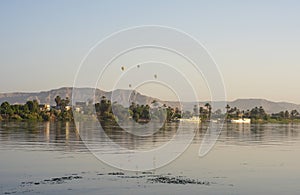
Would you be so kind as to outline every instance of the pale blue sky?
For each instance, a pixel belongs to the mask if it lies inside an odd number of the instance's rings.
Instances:
[[[276,101],[288,101],[300,103],[299,77],[300,69],[300,3],[296,1],[36,1],[23,1],[1,0],[0,5],[0,65],[1,69],[0,86],[0,92],[27,91],[35,91],[46,90],[66,86],[72,86],[75,74],[82,58],[95,43],[113,32],[133,26],[154,24],[168,26],[180,29],[188,33],[200,41],[208,50],[219,66],[223,75],[228,99],[245,98],[253,97],[258,98],[265,98]]]

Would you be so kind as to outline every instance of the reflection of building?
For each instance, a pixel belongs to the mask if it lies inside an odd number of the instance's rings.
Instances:
[[[50,122],[46,122],[45,127],[45,139],[48,143],[50,140]]]
[[[40,111],[50,111],[51,110],[51,106],[48,104],[40,104],[39,107]]]
[[[69,140],[70,128],[69,122],[66,122],[65,132],[66,136],[66,141],[68,141]]]

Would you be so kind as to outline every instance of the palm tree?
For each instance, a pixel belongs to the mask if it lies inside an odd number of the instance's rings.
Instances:
[[[201,119],[201,120],[205,119],[204,115],[205,117],[205,111],[203,107],[201,106],[199,109],[199,115]]]
[[[56,96],[55,100],[57,108],[58,107],[61,105],[61,97],[60,96]]]
[[[199,115],[198,110],[198,109],[197,105],[194,105],[193,112],[194,112],[194,116],[198,116]]]
[[[230,108],[231,107],[227,104],[225,108],[226,108],[226,113],[228,114]]]
[[[205,106],[207,108],[208,112],[208,117],[210,120],[211,116],[211,112],[212,108],[210,104],[208,103],[206,103]]]
[[[228,120],[229,116],[229,111],[230,107],[228,103],[225,108],[226,108],[226,117]]]
[[[66,97],[65,101],[68,106],[70,102],[70,98],[68,97]]]
[[[300,114],[299,113],[297,110],[292,110],[290,114],[291,114],[291,118],[293,119]]]

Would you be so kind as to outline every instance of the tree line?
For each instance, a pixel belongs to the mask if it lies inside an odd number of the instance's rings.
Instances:
[[[155,100],[151,102],[151,108],[148,104],[142,105],[132,102],[130,106],[126,108],[116,102],[113,103],[104,96],[102,96],[99,103],[91,104],[82,109],[89,114],[93,113],[93,105],[95,109],[97,118],[102,121],[108,120],[124,120],[131,119],[137,122],[147,122],[151,119],[163,120],[166,121],[171,122],[181,118],[188,118],[195,116],[200,117],[202,122],[211,119],[213,114],[214,118],[218,117],[220,118],[225,116],[227,120],[242,118],[250,118],[252,122],[300,122],[300,113],[295,109],[290,111],[286,110],[270,114],[266,113],[262,106],[246,110],[241,110],[236,107],[230,107],[228,104],[225,108],[227,113],[222,113],[221,109],[212,112],[212,107],[208,102],[203,106],[194,105],[193,111],[184,111],[184,112],[177,107],[173,108],[165,104],[161,105]],[[54,100],[57,105],[49,109],[45,109],[44,105],[40,105],[37,100],[30,100],[23,104],[15,104],[11,105],[7,102],[3,102],[0,106],[0,120],[25,120],[48,121],[52,120],[65,121],[73,121],[73,114],[72,109],[69,105],[71,100],[67,97],[62,99],[60,96],[56,96]]]
[[[258,107],[255,107],[251,109],[245,110],[240,110],[239,108],[235,107],[230,107],[228,104],[226,107],[226,118],[230,120],[230,119],[241,118],[249,118],[254,122],[295,122],[299,121],[300,123],[300,116],[299,112],[295,109],[294,109],[290,111],[287,110],[276,113],[269,114],[267,113],[266,112],[262,106]]]
[[[73,117],[72,110],[68,108],[70,102],[69,98],[62,99],[60,96],[55,97],[56,107],[47,109],[44,105],[40,105],[37,100],[30,100],[28,101],[24,104],[9,104],[7,101],[2,103],[0,106],[0,120],[21,120],[44,121],[56,120],[63,121],[69,121],[73,120]]]
[[[182,116],[182,111],[177,107],[173,108],[164,104],[161,106],[159,106],[158,102],[155,100],[151,102],[152,108],[147,104],[145,105],[141,104],[137,104],[133,102],[131,104],[128,108],[126,108],[116,102],[113,103],[104,96],[102,96],[100,102],[95,104],[95,108],[97,116],[99,120],[124,120],[131,119],[137,122],[148,122],[152,119],[157,120],[161,120],[172,121]]]

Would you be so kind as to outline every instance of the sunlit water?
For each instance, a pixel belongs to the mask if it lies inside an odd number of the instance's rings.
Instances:
[[[254,124],[248,125],[244,124],[225,124],[222,133],[213,149],[205,157],[199,157],[198,153],[201,142],[206,130],[206,124],[201,125],[192,144],[183,155],[165,167],[153,170],[153,175],[182,176],[186,178],[197,179],[210,182],[208,185],[150,183],[146,176],[139,172],[124,172],[124,176],[109,175],[109,173],[120,171],[101,162],[91,154],[81,140],[73,123],[38,123],[16,122],[0,122],[0,193],[5,194],[106,194],[221,194],[298,194],[300,190],[300,141],[300,124]],[[150,138],[142,137],[134,142],[128,141],[124,132],[112,127],[113,131],[108,132],[109,136],[117,143],[125,147],[144,150],[159,146],[169,140],[176,130],[176,123],[167,126],[165,130]],[[56,177],[71,176],[80,176],[79,179],[66,180],[62,183],[44,182]]]

